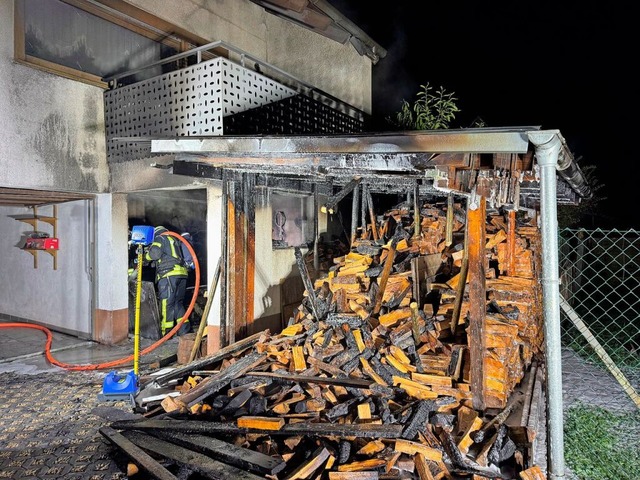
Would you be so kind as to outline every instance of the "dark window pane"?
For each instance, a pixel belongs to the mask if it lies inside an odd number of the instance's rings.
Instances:
[[[175,49],[67,4],[56,0],[24,0],[25,10],[25,54],[77,70],[104,77],[140,67],[177,53]],[[128,79],[134,81],[163,73],[161,66],[143,72],[138,78]]]

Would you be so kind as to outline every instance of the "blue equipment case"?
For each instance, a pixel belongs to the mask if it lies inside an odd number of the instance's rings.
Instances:
[[[97,395],[100,401],[125,401],[129,400],[133,402],[133,397],[138,393],[138,379],[134,371],[131,371],[123,374],[113,371],[108,373],[103,382],[103,387],[102,394]]]

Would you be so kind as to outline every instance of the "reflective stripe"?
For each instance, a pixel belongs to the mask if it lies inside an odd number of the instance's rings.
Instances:
[[[164,336],[168,330],[172,329],[174,325],[174,321],[167,321],[167,299],[162,299],[161,304],[161,327],[162,335]]]
[[[174,269],[157,276],[159,277],[157,278],[166,278],[170,276],[188,276],[188,273],[186,269],[187,268],[177,265],[172,268]]]
[[[181,257],[181,253],[179,257],[176,252],[175,245],[178,240],[174,237],[170,237],[168,238],[171,251],[171,255],[173,258],[180,259]]]

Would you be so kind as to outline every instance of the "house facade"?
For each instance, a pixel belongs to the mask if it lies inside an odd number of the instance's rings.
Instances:
[[[228,119],[228,132],[246,132],[262,118],[243,118],[247,110],[297,96],[303,90],[315,105],[358,121],[371,112],[372,41],[327,5],[325,11],[300,1],[296,7],[272,11],[250,0],[197,1],[107,0],[0,0],[0,124],[4,134],[0,143],[0,250],[5,260],[5,274],[0,277],[0,315],[12,320],[32,322],[106,344],[116,344],[127,337],[129,317],[128,267],[131,254],[128,239],[131,222],[162,223],[183,231],[206,226],[196,233],[206,252],[200,260],[204,285],[210,282],[225,243],[223,179],[172,174],[171,160],[161,155],[151,155],[144,136],[166,137],[190,135],[217,121],[219,130],[204,133],[218,135]],[[273,198],[303,212],[312,207],[309,198],[291,197],[287,192],[265,187],[255,209],[255,287],[243,301],[252,306],[249,314],[263,324],[279,324],[286,282],[296,269],[292,249],[273,249]],[[217,86],[208,93],[226,89],[213,107],[230,109],[212,121],[202,98],[189,103],[189,93],[181,90],[188,79],[194,95],[201,95],[204,71]],[[58,251],[32,251],[23,248],[25,237],[40,231],[59,239]],[[209,347],[215,349],[219,342],[220,308],[219,292],[209,313]],[[153,94],[165,110],[149,114],[147,96]],[[204,50],[163,65],[161,60],[208,45]],[[315,228],[326,229],[326,215],[320,214]],[[153,83],[159,78],[164,82],[161,93]],[[298,104],[285,108],[308,109]]]

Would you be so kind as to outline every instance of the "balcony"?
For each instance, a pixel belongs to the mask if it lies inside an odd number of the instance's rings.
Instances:
[[[364,132],[366,114],[272,66],[252,57],[247,53],[223,42],[215,42],[107,79],[111,87],[104,93],[108,162],[119,163],[152,156],[148,140],[154,138],[209,136],[236,134],[241,135],[280,134],[347,134]],[[125,85],[123,80],[160,66],[164,68],[171,64],[188,65],[146,79]],[[217,55],[221,50],[236,58],[239,62]]]

